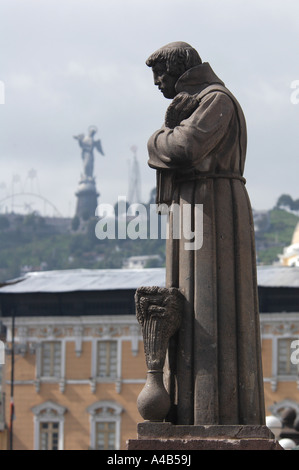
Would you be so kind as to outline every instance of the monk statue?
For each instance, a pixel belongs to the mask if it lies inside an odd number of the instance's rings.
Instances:
[[[166,242],[166,289],[176,288],[184,295],[183,310],[180,328],[170,340],[168,351],[167,370],[167,388],[172,400],[172,424],[199,425],[235,425],[240,424],[263,425],[265,419],[262,375],[254,229],[251,207],[245,185],[244,172],[247,138],[245,119],[239,103],[214,72],[208,63],[203,63],[197,51],[186,42],[173,42],[159,49],[147,59],[146,64],[152,68],[154,82],[166,99],[172,100],[166,112],[165,122],[148,140],[149,164],[157,173],[157,203],[178,206],[184,217],[183,206],[191,207],[188,224],[194,228],[194,238],[197,229],[202,231],[203,241],[196,249],[186,249],[186,240],[182,232],[180,237],[173,237],[172,211],[168,211],[169,236]],[[194,209],[202,206],[201,219],[197,220],[199,212]]]

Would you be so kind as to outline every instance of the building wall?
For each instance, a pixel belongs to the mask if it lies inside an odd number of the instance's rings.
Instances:
[[[44,317],[37,320],[29,317],[16,319],[15,334],[14,390],[15,418],[13,422],[13,448],[17,450],[32,450],[38,447],[35,428],[36,414],[33,409],[45,403],[50,402],[65,408],[63,415],[63,450],[86,450],[94,447],[92,443],[92,414],[88,408],[97,403],[113,404],[122,409],[119,416],[120,436],[116,445],[125,450],[127,440],[136,437],[136,427],[141,418],[136,407],[137,398],[145,382],[146,373],[142,339],[135,317],[110,317],[68,318],[57,317],[53,319]],[[117,377],[95,377],[96,345],[98,341],[116,341],[118,346],[117,355]],[[60,378],[44,379],[41,373],[41,343],[54,341],[62,342],[62,372]],[[6,396],[10,396],[11,355],[6,355]],[[6,406],[6,423],[10,421],[9,406]],[[56,324],[56,329],[50,328],[50,324]],[[9,329],[8,338],[12,334]],[[11,323],[9,319],[7,326]]]
[[[142,420],[136,406],[137,398],[145,382],[146,369],[141,332],[134,316],[102,316],[100,317],[40,317],[36,318],[26,317],[16,319],[15,337],[16,351],[14,367],[14,388],[15,418],[13,422],[13,448],[19,450],[30,450],[38,448],[36,426],[36,422],[45,410],[38,414],[37,409],[44,404],[55,404],[49,416],[60,417],[63,424],[63,436],[62,449],[67,450],[86,450],[95,446],[93,439],[94,421],[99,417],[96,404],[104,404],[104,408],[115,405],[116,413],[114,417],[117,423],[119,436],[116,445],[125,450],[127,440],[136,437],[136,424]],[[261,313],[261,333],[266,415],[275,414],[280,403],[294,404],[297,410],[299,406],[299,392],[298,365],[290,367],[290,353],[296,349],[284,349],[299,338],[299,313]],[[117,353],[117,373],[115,377],[97,377],[95,373],[96,353],[96,345],[98,341],[116,341],[118,346]],[[60,377],[52,379],[43,379],[41,375],[41,343],[51,341],[60,341],[62,345],[61,361],[62,367]],[[7,354],[5,363],[6,393],[6,423],[10,421],[9,410],[11,355]],[[8,340],[11,339],[11,320],[7,318]],[[103,422],[108,419],[104,412]],[[7,444],[4,438],[3,448]],[[285,339],[284,343],[278,342]],[[280,371],[285,368],[285,372]]]
[[[62,395],[57,385],[43,385],[39,394],[37,395],[32,386],[15,386],[14,400],[16,405],[16,418],[13,423],[13,448],[16,450],[34,450],[34,417],[32,411],[33,406],[40,404],[49,399],[67,408],[65,415],[64,426],[64,443],[63,450],[87,450],[91,448],[90,439],[90,417],[88,412],[86,411],[89,405],[97,401],[104,400],[114,401],[123,407],[121,423],[121,430],[120,449],[125,449],[127,440],[131,438],[136,438],[136,428],[137,424],[141,419],[136,409],[136,401],[142,387],[141,385],[128,384],[124,385],[121,394],[117,394],[113,384],[102,386],[98,386],[95,395],[91,392],[89,387],[85,385],[75,385],[67,386],[68,390]],[[9,408],[7,408],[7,422],[9,422]]]
[[[298,374],[299,350],[299,313],[286,312],[278,313],[260,314],[261,323],[262,353],[266,415],[271,415],[279,403],[284,403],[287,399],[289,406],[293,403],[296,408],[299,403],[299,378]],[[282,339],[282,347],[279,345]]]

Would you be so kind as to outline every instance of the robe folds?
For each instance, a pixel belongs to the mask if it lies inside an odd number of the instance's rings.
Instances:
[[[169,237],[166,242],[166,287],[179,287],[185,298],[185,303],[181,328],[170,341],[168,359],[168,387],[174,406],[171,420],[176,424],[193,424],[197,425],[218,424],[225,425],[248,424],[263,425],[265,418],[261,358],[254,233],[251,207],[243,176],[247,142],[246,125],[241,106],[206,62],[189,70],[177,81],[176,92],[187,92],[197,99],[199,105],[190,116],[171,129],[164,125],[152,135],[148,142],[149,166],[157,170],[159,177],[159,195],[171,193],[171,202],[179,205],[181,214],[180,223],[187,223],[182,218],[189,217],[188,223],[194,231],[202,229],[202,246],[197,249],[186,249],[186,240],[182,229],[179,239],[173,236],[173,212],[168,213]],[[182,211],[185,204],[192,208],[188,216]],[[202,207],[200,218],[198,212],[195,207]]]

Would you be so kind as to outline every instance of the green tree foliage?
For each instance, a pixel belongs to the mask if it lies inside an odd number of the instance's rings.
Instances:
[[[160,226],[158,239],[150,239],[148,235],[147,239],[109,239],[99,240],[95,235],[95,228],[98,218],[91,218],[86,221],[77,221],[75,217],[69,221],[69,227],[63,231],[36,213],[25,216],[19,215],[0,215],[0,282],[20,276],[25,267],[32,270],[49,269],[91,268],[95,269],[108,268],[121,268],[125,259],[131,256],[150,255],[159,255],[161,260],[151,259],[146,267],[165,266],[165,240],[161,236],[161,228]],[[297,215],[282,209],[282,207],[296,207],[296,201],[286,195],[281,195],[274,209],[270,211],[262,231],[256,231],[256,242],[258,262],[262,264],[270,264],[277,260],[277,255],[283,252],[283,248],[291,243],[295,227],[299,220]],[[154,204],[155,193],[153,190],[149,204]]]
[[[291,210],[295,211],[299,211],[299,199],[295,200],[289,195],[285,194],[284,194],[279,197],[279,198],[276,205],[277,208],[287,207],[288,208]]]
[[[273,210],[269,211],[270,221],[268,228],[262,232],[256,232],[255,236],[258,262],[262,264],[271,264],[276,261],[278,261],[278,255],[283,253],[283,248],[291,244],[294,231],[299,220],[299,217],[282,209],[274,208]]]
[[[126,239],[117,240],[109,239],[99,240],[95,235],[95,228],[98,218],[90,218],[86,221],[81,220],[79,225],[75,217],[69,221],[69,229],[62,233],[59,228],[48,224],[45,219],[34,213],[24,216],[12,217],[0,216],[0,282],[19,276],[25,270],[89,268],[121,268],[125,259],[130,256],[138,255],[159,254],[163,260],[165,256],[165,240],[144,240],[138,239],[134,240]]]

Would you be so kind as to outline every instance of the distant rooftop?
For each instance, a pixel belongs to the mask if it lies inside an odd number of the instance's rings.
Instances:
[[[46,271],[28,273],[22,277],[7,282],[0,287],[0,295],[3,294],[41,293],[86,291],[136,289],[141,286],[159,286],[163,287],[165,284],[165,268],[150,268],[148,269],[101,269],[97,270],[85,269]],[[259,287],[284,287],[299,288],[299,267],[267,266],[258,266],[258,283]]]
[[[299,288],[299,267],[272,266],[259,266],[257,272],[258,270],[258,285],[261,287],[282,287]]]
[[[152,286],[156,285],[161,286],[165,286],[165,269],[161,268],[150,268],[148,269],[87,269],[59,270],[35,272],[28,273],[22,277],[9,281],[0,287],[0,294],[6,294],[11,293],[15,294],[28,293],[41,293],[86,291],[136,289],[141,286]]]

